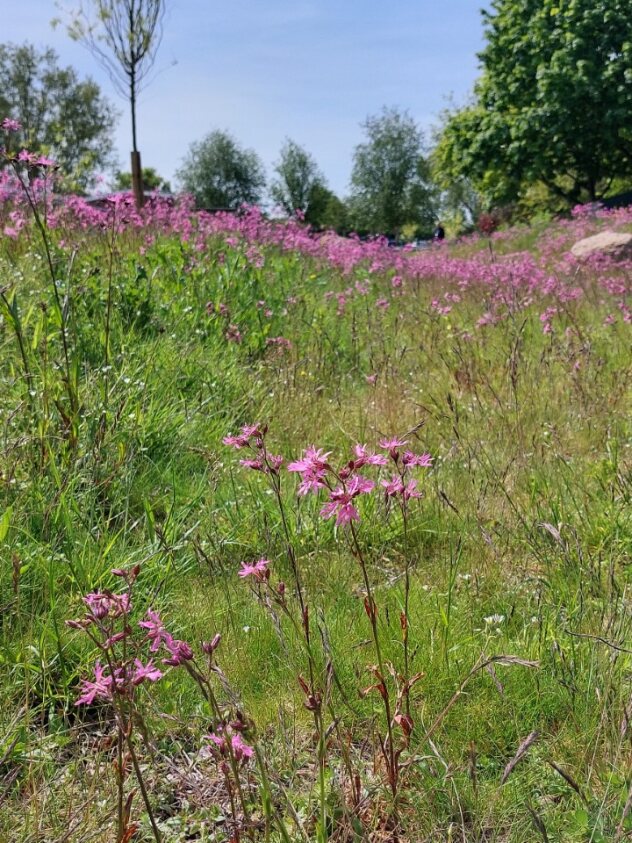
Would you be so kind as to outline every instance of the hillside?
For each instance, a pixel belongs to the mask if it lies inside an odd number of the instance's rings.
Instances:
[[[578,262],[569,252],[574,241],[603,229],[632,231],[632,212],[577,209],[574,217],[539,231],[523,228],[416,251],[310,232],[296,223],[271,223],[254,209],[240,215],[195,213],[187,203],[156,203],[139,215],[122,198],[95,209],[77,197],[52,205],[41,192],[28,201],[5,190],[0,213],[2,452],[0,467],[0,840],[112,841],[123,822],[136,840],[152,840],[151,821],[136,779],[140,772],[156,828],[165,841],[602,841],[625,840],[630,833],[632,457],[632,263],[600,258]],[[123,802],[136,789],[129,819]]]

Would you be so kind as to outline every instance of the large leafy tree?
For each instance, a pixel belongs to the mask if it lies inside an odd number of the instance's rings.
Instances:
[[[32,45],[2,44],[0,48],[0,118],[9,117],[19,121],[22,128],[12,142],[35,151],[42,151],[58,163],[66,186],[73,189],[86,189],[93,179],[96,170],[106,168],[111,163],[112,135],[115,112],[91,79],[80,81],[73,67],[60,67],[56,53],[52,49],[38,50]]]
[[[351,179],[351,205],[355,223],[359,230],[397,236],[403,227],[413,225],[423,229],[431,228],[434,220],[427,165],[424,155],[424,144],[422,132],[409,114],[393,108],[385,108],[379,115],[371,116],[362,124],[367,136],[366,141],[356,147]]]
[[[318,197],[317,186],[324,186],[325,182],[324,178],[311,154],[293,140],[287,139],[282,148],[279,160],[274,166],[276,177],[271,184],[270,193],[272,198],[289,216],[298,211],[305,215],[309,213],[313,200]]]
[[[198,207],[210,209],[236,209],[243,204],[256,204],[261,201],[265,180],[264,169],[260,159],[254,151],[242,148],[228,132],[216,130],[207,135],[202,141],[192,144],[182,166],[177,174],[182,189],[195,197]]]
[[[470,176],[491,201],[506,202],[517,200],[534,184],[543,184],[551,194],[566,204],[596,199],[605,194],[614,178],[632,176],[632,6],[628,0],[494,0],[490,12],[484,12],[486,45],[480,56],[483,72],[476,85],[474,100],[469,106],[452,114],[446,123],[436,155],[446,176]]]

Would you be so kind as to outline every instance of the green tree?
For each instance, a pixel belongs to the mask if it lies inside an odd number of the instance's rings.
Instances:
[[[169,182],[162,178],[158,173],[155,168],[147,167],[142,167],[142,182],[144,191],[161,191],[171,193],[171,186]],[[115,190],[122,191],[128,191],[132,189],[132,174],[128,172],[117,171],[115,175],[113,186]]]
[[[115,113],[110,104],[102,97],[99,87],[90,79],[80,81],[73,67],[60,67],[57,54],[51,49],[39,51],[32,45],[2,44],[0,48],[0,120],[7,116],[19,121],[23,128],[11,142],[34,151],[41,151],[58,162],[62,175],[62,185],[68,189],[85,190],[90,186],[96,170],[105,168],[111,164],[112,135]]]
[[[308,205],[304,220],[317,230],[333,230],[339,234],[346,235],[351,231],[351,224],[349,210],[345,202],[341,199],[323,183],[315,182],[311,187]]]
[[[475,87],[474,101],[448,118],[436,153],[445,177],[470,177],[491,202],[504,203],[519,200],[539,182],[551,196],[566,205],[603,197],[614,178],[632,176],[632,6],[628,0],[494,0],[491,12],[484,12],[486,46],[481,54],[482,74]]]
[[[400,232],[403,226],[413,224],[423,231],[431,230],[435,219],[428,166],[424,156],[424,145],[421,131],[409,114],[393,108],[384,108],[380,115],[368,117],[362,125],[367,135],[367,141],[356,147],[351,180],[351,206],[354,222],[358,230],[395,236]]]
[[[440,126],[435,132],[435,147],[429,157],[429,162],[432,181],[435,186],[438,214],[447,229],[454,235],[471,229],[484,209],[484,198],[478,189],[474,180],[467,175],[453,172],[453,168],[446,167],[441,155],[444,151],[442,145],[445,136]],[[442,115],[444,123],[452,117],[448,111]]]
[[[82,0],[79,10],[73,14],[68,29],[70,37],[84,44],[107,71],[115,87],[130,104],[132,136],[131,166],[133,187],[137,206],[142,206],[143,199],[141,158],[137,143],[137,101],[140,90],[151,72],[162,37],[162,25],[165,9],[165,0]]]
[[[276,177],[270,188],[270,193],[273,200],[290,216],[298,211],[307,216],[310,211],[310,206],[314,199],[318,199],[319,193],[315,188],[325,185],[325,180],[314,159],[308,152],[294,141],[287,139],[281,150],[279,161],[274,166]]]
[[[177,173],[177,177],[183,190],[194,196],[198,207],[210,209],[236,209],[243,204],[256,204],[260,202],[265,185],[264,169],[261,161],[253,150],[243,149],[228,132],[217,130],[207,135],[202,141],[192,144],[182,166]]]

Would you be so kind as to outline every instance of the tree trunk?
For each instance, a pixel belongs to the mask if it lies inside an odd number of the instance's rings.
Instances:
[[[589,196],[591,202],[595,202],[597,198],[597,179],[591,176],[588,179],[588,186],[587,184]]]
[[[132,74],[130,80],[130,98],[133,148],[131,154],[131,164],[132,186],[136,207],[139,211],[144,203],[144,196],[140,153],[137,147],[136,118],[136,85],[135,74]]]
[[[137,149],[131,152],[131,164],[132,186],[136,207],[138,209],[142,208],[144,201],[141,160],[140,153]]]

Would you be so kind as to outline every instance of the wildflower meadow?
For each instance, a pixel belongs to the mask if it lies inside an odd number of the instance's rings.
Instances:
[[[578,207],[569,218],[550,225],[512,228],[418,248],[391,248],[385,240],[312,233],[301,221],[274,222],[255,208],[212,214],[194,210],[188,199],[151,199],[139,212],[125,195],[94,202],[53,192],[54,166],[48,159],[15,149],[0,172],[0,619],[0,841],[271,843],[625,841],[632,835],[632,568],[632,260],[572,257],[574,242],[605,229],[632,232],[632,211]]]

